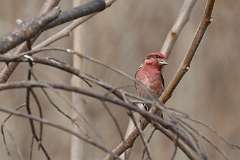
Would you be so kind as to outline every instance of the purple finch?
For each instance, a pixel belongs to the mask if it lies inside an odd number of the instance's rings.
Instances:
[[[161,94],[164,88],[164,80],[162,74],[162,67],[168,63],[164,60],[166,60],[166,56],[163,53],[159,52],[151,52],[153,53],[148,53],[145,59],[143,64],[141,64],[135,75],[136,80],[142,83],[142,85],[136,83],[137,94],[141,97],[145,98],[147,99],[152,97],[153,96],[158,98]],[[126,137],[135,129],[135,125],[131,119],[130,118],[127,130],[125,136]],[[142,104],[138,104],[139,109],[144,109],[149,110],[151,106],[149,105],[144,104],[140,103]],[[124,159],[129,156],[128,152],[129,154],[130,149],[127,150],[127,151],[123,153],[120,157]],[[135,116],[137,122],[139,123],[140,119],[139,114],[136,118]],[[148,92],[145,88],[145,87],[149,89],[150,93],[150,95]]]
[[[163,92],[164,86],[164,80],[162,74],[162,67],[167,64],[165,55],[160,52],[151,52],[153,53],[148,53],[143,63],[144,64],[141,64],[135,75],[136,80],[137,80],[142,83],[145,87],[149,89],[150,92],[153,96],[158,98],[161,94]],[[143,88],[144,87],[136,83],[136,86],[137,92],[140,97],[146,98],[150,98],[150,94]],[[146,105],[144,105],[145,109],[149,110],[148,109],[150,108]]]

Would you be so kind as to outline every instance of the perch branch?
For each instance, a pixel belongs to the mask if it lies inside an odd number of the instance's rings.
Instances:
[[[211,17],[215,1],[216,0],[208,0],[206,6],[204,15],[201,21],[193,40],[191,46],[188,51],[180,65],[174,77],[170,82],[166,89],[164,91],[161,97],[162,102],[166,102],[171,96],[174,90],[177,86],[185,74],[190,68],[190,64],[203,37],[208,27],[212,20],[212,18]]]

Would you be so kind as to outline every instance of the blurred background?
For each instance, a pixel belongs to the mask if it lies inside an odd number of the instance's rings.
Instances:
[[[213,22],[209,27],[202,41],[192,62],[190,69],[176,89],[171,99],[167,102],[168,106],[173,107],[184,112],[216,129],[221,136],[225,137],[228,141],[240,144],[240,132],[239,125],[240,110],[239,106],[240,100],[240,87],[239,56],[240,44],[239,17],[240,1],[231,0],[227,1],[217,0],[213,12]],[[82,42],[85,54],[100,60],[104,63],[117,68],[133,76],[139,65],[143,60],[146,53],[160,49],[165,38],[176,18],[184,0],[139,0],[135,1],[119,0],[112,6],[99,14],[80,27],[83,37]],[[115,147],[120,141],[119,135],[110,117],[98,101],[80,96],[84,99],[84,119],[78,123],[87,127],[87,135],[103,144],[110,149]],[[180,36],[168,61],[169,65],[164,69],[165,84],[170,81],[189,47],[204,10],[206,0],[198,0],[194,8],[191,17]],[[2,36],[13,30],[16,24],[16,19],[28,19],[37,15],[44,0],[1,0],[0,13],[0,35]],[[0,154],[2,159],[18,158],[16,152],[21,152],[24,160],[29,157],[31,137],[28,121],[20,118],[13,118],[7,122],[7,128],[12,135],[7,135],[8,144],[13,156],[8,156],[4,147],[2,139],[0,137]],[[44,141],[52,159],[64,160],[70,157],[71,139],[69,135],[49,127],[44,127]],[[107,69],[88,61],[84,61],[84,71],[97,77],[117,87],[127,87],[127,90],[134,92],[133,82]],[[170,159],[175,146],[162,134],[156,132],[150,145],[151,152],[153,159]],[[55,81],[71,84],[71,75],[43,66],[36,65],[34,69],[40,79]],[[0,92],[1,106],[14,108],[25,101],[24,90]],[[61,115],[49,104],[44,96],[39,92],[39,96],[44,107],[44,117],[58,123],[71,127],[71,123]],[[240,152],[229,147],[217,139],[215,135],[210,133],[202,127],[195,125],[198,130],[206,135],[221,147],[231,159],[238,159]],[[109,105],[120,124],[122,131],[126,130],[128,120],[127,111],[118,107]],[[84,145],[84,160],[99,159],[106,154],[88,145]],[[26,79],[26,65],[20,65],[9,81]],[[73,48],[72,35],[57,42],[52,46],[68,48]],[[131,159],[140,159],[143,148],[139,139],[134,147]],[[52,94],[53,98],[66,113],[71,114],[71,110],[64,100]],[[68,63],[73,64],[72,57],[59,53],[50,53],[48,54]],[[212,159],[221,159],[221,156],[207,145],[202,146],[209,154]],[[37,43],[61,29],[63,27],[58,27],[43,34]],[[73,4],[66,0],[61,0],[60,6],[64,10],[71,8]],[[44,157],[35,146],[34,159],[43,159]],[[178,150],[176,160],[188,159]],[[0,120],[2,121],[7,115],[1,113]],[[71,94],[66,94],[67,99],[71,100]],[[146,130],[151,131],[151,126]],[[96,89],[101,93],[101,89]]]

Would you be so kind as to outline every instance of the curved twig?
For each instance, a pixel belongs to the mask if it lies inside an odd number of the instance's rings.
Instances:
[[[3,112],[14,115],[20,117],[21,117],[33,120],[33,121],[40,122],[44,124],[60,130],[62,130],[62,131],[75,136],[81,140],[101,150],[112,155],[115,158],[119,160],[121,160],[120,158],[107,149],[101,145],[90,139],[85,138],[78,133],[67,128],[63,126],[49,121],[45,119],[42,119],[38,117],[31,115],[27,114],[12,110],[0,107],[0,111]]]

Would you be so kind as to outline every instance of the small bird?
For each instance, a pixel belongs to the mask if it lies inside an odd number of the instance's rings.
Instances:
[[[138,96],[142,97],[146,99],[151,99],[151,95],[157,98],[160,96],[163,91],[164,87],[164,80],[162,74],[162,67],[167,64],[166,60],[166,56],[162,53],[158,51],[154,52],[148,53],[145,59],[143,64],[141,64],[139,68],[136,72],[135,75],[135,79],[143,84],[141,86],[139,83],[135,83],[136,88]],[[131,132],[135,129],[135,125],[131,119],[130,118],[128,125],[128,127],[125,134],[125,138],[128,137]],[[139,103],[138,106],[140,109],[144,109],[148,111],[151,107],[151,105],[150,105]],[[130,149],[129,149],[123,153],[120,157],[125,160],[128,159],[125,157],[129,157]],[[138,115],[135,118],[139,125],[140,123],[140,116]],[[148,88],[150,92],[150,94],[149,94],[145,88]],[[162,114],[160,114],[161,116],[162,118]]]
[[[161,94],[163,92],[164,86],[164,80],[162,74],[162,67],[167,64],[168,64],[166,61],[166,56],[162,53],[158,51],[156,52],[148,53],[145,59],[143,64],[141,64],[135,75],[135,79],[142,83],[145,87],[149,89],[149,90],[152,95],[153,96],[158,98]],[[136,84],[136,87],[137,93],[139,96],[147,99],[151,97],[149,93],[148,94],[145,88],[141,85],[140,84]],[[150,106],[144,104],[144,108],[147,110],[151,109],[150,108]]]

